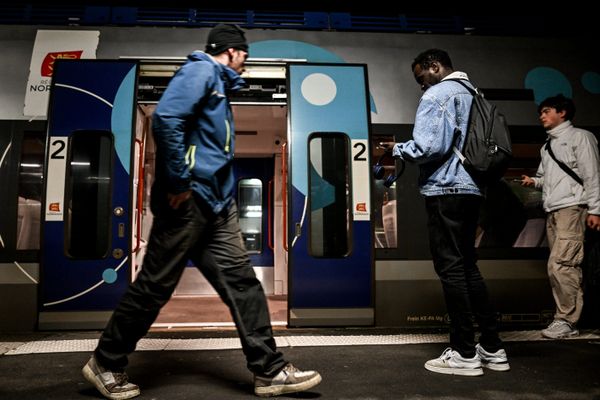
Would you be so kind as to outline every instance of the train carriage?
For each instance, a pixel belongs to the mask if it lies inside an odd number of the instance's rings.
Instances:
[[[540,194],[513,181],[523,173],[534,173],[545,134],[536,119],[536,102],[557,90],[573,97],[579,108],[577,123],[597,133],[600,117],[594,112],[598,94],[587,74],[599,71],[597,63],[586,56],[588,40],[568,41],[560,50],[555,38],[514,38],[343,32],[265,31],[251,28],[248,32],[251,56],[244,76],[249,86],[231,98],[237,133],[235,168],[240,223],[246,248],[268,296],[282,303],[285,311],[274,322],[290,326],[374,326],[429,327],[447,324],[441,288],[429,255],[423,201],[416,186],[418,169],[411,164],[389,188],[373,177],[372,168],[377,165],[393,176],[400,170],[393,159],[384,157],[379,142],[409,140],[419,94],[409,66],[416,53],[433,46],[448,50],[458,70],[465,70],[490,99],[507,115],[516,155],[501,185],[487,198],[477,238],[480,269],[486,278],[503,324],[507,326],[543,326],[552,316],[554,306],[545,270],[547,251]],[[188,29],[101,27],[97,60],[60,61],[55,64],[47,121],[23,120],[22,109],[5,107],[0,124],[0,176],[2,180],[0,230],[0,308],[4,316],[0,329],[102,329],[122,292],[142,265],[145,243],[152,220],[149,203],[154,156],[150,117],[168,81],[184,60],[180,56],[201,45],[207,29]],[[194,266],[189,264],[171,302],[200,304],[216,295]],[[7,27],[0,27],[0,43],[32,42],[36,27],[16,27],[9,36]],[[176,320],[164,315],[156,326],[193,326],[220,325],[219,321],[201,320],[189,312]],[[0,95],[3,103],[16,102],[9,91]],[[7,82],[14,76],[4,71],[0,79]],[[17,61],[26,64],[27,54],[20,52]],[[575,53],[581,62],[571,63]]]

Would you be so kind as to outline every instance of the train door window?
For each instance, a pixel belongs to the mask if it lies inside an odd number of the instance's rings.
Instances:
[[[41,197],[43,186],[43,170],[45,147],[45,132],[25,131],[23,135],[20,158],[18,178],[18,212],[16,246],[17,250],[39,250],[40,246],[40,227],[41,205]]]
[[[110,243],[112,175],[113,153],[113,136],[111,132],[105,131],[77,131],[71,135],[69,160],[67,164],[66,203],[68,207],[65,228],[65,239],[66,253],[73,258],[92,259],[105,258],[109,252]]]
[[[262,210],[263,196],[263,185],[261,179],[241,179],[238,183],[238,197],[239,219],[242,235],[246,248],[249,253],[260,253],[262,249],[262,238],[263,214]]]
[[[422,260],[430,257],[427,227],[427,218],[423,198],[419,192],[418,185],[419,167],[413,163],[406,163],[405,168],[400,176],[388,188],[384,185],[385,181],[372,178],[372,209],[374,232],[375,254],[376,258],[382,260],[409,259]],[[382,157],[384,151],[380,143],[385,142],[404,142],[411,139],[413,126],[408,124],[372,124],[371,151],[372,167],[379,163],[383,167],[385,172],[384,177],[396,177],[401,166],[400,162],[388,156]]]
[[[349,142],[347,136],[339,133],[327,133],[325,134],[312,134],[309,140],[309,160],[308,169],[309,199],[308,203],[310,212],[309,227],[309,252],[312,256],[333,258],[346,256],[350,253],[351,228],[350,219],[351,201],[349,167]]]
[[[396,195],[397,191],[395,181],[389,188],[384,185],[385,180],[375,178],[373,186],[374,190],[373,199],[373,220],[374,228],[375,248],[397,248],[397,206]],[[395,160],[390,156],[384,156],[384,148],[379,144],[383,142],[396,142],[394,136],[390,135],[386,136],[378,136],[372,139],[371,147],[373,152],[372,163],[372,167],[378,166],[384,169],[384,179],[390,176],[395,176],[396,172],[396,167]]]

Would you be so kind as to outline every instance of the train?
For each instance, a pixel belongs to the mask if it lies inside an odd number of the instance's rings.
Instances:
[[[502,182],[486,196],[477,237],[479,267],[485,277],[503,327],[541,327],[553,318],[554,306],[546,272],[548,252],[540,191],[522,187],[517,181],[521,174],[534,174],[546,135],[537,118],[537,103],[560,92],[574,99],[577,109],[575,124],[599,134],[600,65],[588,52],[593,46],[592,37],[515,37],[371,32],[308,31],[288,29],[247,29],[250,56],[243,76],[248,86],[231,97],[236,133],[235,168],[240,225],[246,248],[267,295],[285,299],[286,315],[282,323],[290,327],[356,326],[416,328],[442,327],[448,323],[441,286],[433,268],[428,244],[424,203],[417,186],[418,166],[408,164],[401,175],[398,161],[386,156],[380,142],[410,140],[420,90],[409,66],[416,55],[427,48],[441,48],[449,52],[456,70],[466,71],[474,84],[506,115],[513,144],[513,160]],[[203,47],[208,28],[90,26],[61,27],[61,31],[95,32],[99,39],[93,58],[54,61],[51,80],[42,89],[50,93],[45,117],[24,115],[24,97],[27,90],[43,90],[28,83],[27,69],[37,34],[56,27],[0,25],[0,44],[12,52],[0,74],[0,176],[2,183],[0,199],[0,330],[101,329],[126,288],[143,266],[143,257],[152,219],[149,204],[155,153],[150,117],[169,80],[191,51]],[[216,295],[193,264],[188,265],[172,299],[196,301]],[[393,181],[388,183],[373,176],[373,167],[382,168]],[[185,327],[198,323],[190,314]]]

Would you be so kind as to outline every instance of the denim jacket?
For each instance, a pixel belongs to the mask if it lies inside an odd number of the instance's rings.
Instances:
[[[455,143],[460,150],[462,146],[467,128],[472,100],[472,96],[460,83],[446,80],[451,79],[468,79],[467,74],[456,71],[447,76],[439,83],[427,89],[421,98],[417,110],[413,132],[413,139],[406,142],[394,144],[393,156],[419,164],[420,169],[419,186],[422,195],[429,196],[460,194],[469,194],[482,195],[480,190],[451,149]],[[461,133],[459,137],[455,137],[455,131],[458,127]]]

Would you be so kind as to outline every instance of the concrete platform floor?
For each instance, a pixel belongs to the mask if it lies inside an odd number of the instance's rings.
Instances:
[[[582,332],[581,338],[558,341],[540,340],[538,331],[502,332],[511,367],[509,372],[486,371],[482,377],[465,377],[432,373],[422,368],[425,360],[438,356],[446,346],[446,335],[442,333],[408,333],[385,329],[356,329],[337,329],[275,330],[278,345],[288,359],[301,368],[318,370],[323,375],[323,382],[310,392],[284,396],[282,398],[356,400],[403,399],[434,400],[518,399],[545,400],[600,400],[600,331]],[[132,382],[140,385],[142,393],[139,399],[252,399],[252,376],[245,367],[245,361],[234,330],[174,332],[150,332],[131,356],[127,371]],[[26,334],[0,334],[0,387],[0,400],[41,399],[101,399],[100,395],[81,375],[81,370],[96,342],[100,332],[59,332]]]

